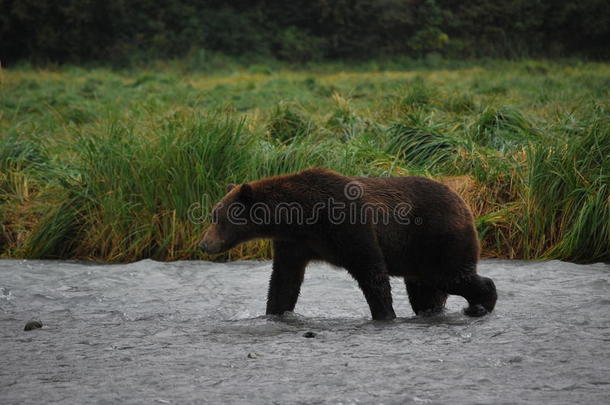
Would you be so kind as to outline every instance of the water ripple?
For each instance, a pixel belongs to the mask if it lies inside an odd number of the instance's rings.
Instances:
[[[481,262],[480,273],[495,279],[500,296],[495,314],[475,319],[462,315],[463,299],[451,296],[444,314],[423,318],[413,316],[401,280],[391,281],[398,320],[386,323],[372,322],[365,302],[354,281],[345,272],[318,264],[308,269],[296,312],[279,317],[265,316],[265,296],[271,267],[269,262],[238,262],[224,265],[205,262],[161,263],[149,260],[123,265],[103,265],[73,262],[0,260],[0,400],[2,404],[63,402],[68,403],[204,403],[433,403],[605,403],[610,396],[610,265],[578,265],[556,261],[540,262],[490,260]],[[44,328],[24,333],[23,326],[32,318],[41,319]]]

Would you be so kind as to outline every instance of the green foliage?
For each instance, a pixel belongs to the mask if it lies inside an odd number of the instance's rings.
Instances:
[[[456,94],[455,93],[445,97],[442,101],[442,105],[445,110],[450,112],[459,114],[472,112],[476,110],[477,106],[473,95],[469,94],[464,94],[460,93]]]
[[[294,108],[287,105],[278,105],[275,110],[267,126],[268,131],[271,138],[283,143],[289,142],[295,139],[309,135],[314,129],[313,124]]]
[[[517,258],[555,258],[579,261],[609,260],[610,210],[610,131],[607,77],[609,65],[569,61],[480,62],[447,70],[425,68],[421,63],[380,60],[366,65],[319,64],[306,71],[281,69],[275,64],[258,64],[256,68],[209,71],[209,64],[190,69],[181,64],[134,72],[69,67],[53,70],[11,69],[3,71],[0,99],[0,245],[1,257],[56,258],[82,258],[107,261],[129,261],[149,257],[161,260],[205,258],[196,248],[212,205],[224,194],[225,186],[320,165],[348,175],[382,176],[414,174],[432,176],[458,189],[475,212],[484,255]],[[268,245],[255,241],[220,258],[269,257]]]
[[[401,157],[408,166],[418,166],[437,170],[441,169],[449,161],[453,159],[461,139],[449,136],[444,133],[444,126],[433,123],[430,118],[418,113],[409,115],[403,122],[396,123],[390,126],[388,133],[388,151]]]
[[[21,138],[16,133],[12,133],[0,138],[0,171],[4,172],[22,170],[33,166],[37,166],[46,162],[48,158],[39,145],[29,140]]]
[[[443,11],[439,6],[435,0],[425,0],[416,10],[418,19],[422,24],[408,40],[408,44],[411,49],[421,54],[427,52],[443,50],[449,43],[449,36],[441,30],[444,23]]]
[[[152,136],[139,133],[132,128],[115,122],[89,133],[79,133],[73,146],[78,177],[65,176],[59,181],[67,195],[75,196],[68,204],[44,218],[32,234],[25,251],[26,256],[41,257],[79,255],[107,256],[117,260],[125,260],[130,257],[146,257],[163,258],[172,247],[177,225],[196,234],[198,228],[189,223],[189,211],[194,202],[203,202],[205,211],[224,193],[225,182],[237,181],[247,174],[250,154],[245,153],[250,146],[250,137],[243,135],[243,121],[224,119],[217,115],[202,116],[176,114],[160,120]],[[70,250],[58,247],[70,231],[79,236],[80,244]],[[62,234],[54,239],[47,236],[54,231]]]
[[[237,57],[248,63],[256,63],[267,57],[298,63],[323,59],[359,59],[388,55],[420,58],[432,53],[453,58],[486,57],[554,57],[571,55],[598,58],[610,58],[607,42],[610,35],[610,4],[602,0],[541,0],[537,1],[509,0],[505,1],[485,0],[458,2],[451,0],[337,0],[298,0],[287,2],[260,0],[241,0],[229,2],[214,0],[171,0],[162,2],[111,0],[64,0],[59,4],[50,0],[0,0],[0,39],[3,63],[31,62],[44,65],[51,63],[93,63],[123,67],[146,65],[156,60],[187,58],[193,70],[210,70],[212,65],[222,65],[224,58],[215,56],[220,53]]]
[[[322,59],[322,52],[324,39],[310,35],[308,33],[293,26],[282,29],[273,46],[274,52],[274,56],[281,60],[296,62],[303,63],[301,62],[313,61]]]
[[[11,196],[20,194],[23,190],[23,182],[27,182],[27,177],[37,171],[41,170],[48,161],[48,157],[39,144],[23,138],[14,132],[0,138],[0,204]]]
[[[537,145],[528,151],[528,178],[526,216],[523,224],[528,242],[537,247],[529,255],[583,261],[607,260],[610,255],[610,120],[606,117],[595,121],[589,126],[572,142],[565,144]]]
[[[48,258],[52,259],[73,257],[81,241],[80,236],[78,233],[82,216],[87,214],[86,209],[86,202],[77,197],[65,197],[60,203],[44,215],[34,232],[30,234],[28,239],[23,248],[24,252],[22,256],[34,258]],[[92,256],[96,252],[92,252]]]
[[[523,116],[521,112],[516,109],[506,106],[498,108],[491,106],[482,110],[471,126],[471,135],[473,140],[481,145],[496,149],[503,151],[512,147],[518,146],[530,140],[536,140],[537,131],[533,127]]]
[[[433,95],[433,91],[425,82],[421,77],[417,77],[409,83],[408,83],[405,96],[404,95],[403,102],[410,107],[423,107],[430,103]]]

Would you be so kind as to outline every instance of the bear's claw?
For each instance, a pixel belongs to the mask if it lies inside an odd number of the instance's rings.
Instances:
[[[489,312],[480,304],[476,304],[470,306],[466,308],[464,308],[464,314],[471,317],[481,317],[487,315]]]

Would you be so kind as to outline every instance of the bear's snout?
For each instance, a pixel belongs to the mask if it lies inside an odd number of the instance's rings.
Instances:
[[[205,253],[212,254],[220,253],[224,250],[222,246],[223,245],[221,241],[209,241],[204,238],[199,244],[199,248]]]
[[[224,245],[224,241],[216,237],[214,237],[215,233],[208,230],[205,234],[203,238],[199,243],[199,248],[204,252],[210,254],[214,254],[219,253],[225,250]]]

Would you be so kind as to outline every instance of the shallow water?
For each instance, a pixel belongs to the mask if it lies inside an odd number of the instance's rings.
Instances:
[[[458,297],[450,297],[445,314],[428,318],[413,317],[400,279],[392,280],[395,311],[400,319],[389,323],[372,322],[362,294],[346,272],[321,265],[309,266],[296,313],[279,318],[263,317],[270,266],[269,262],[240,262],[223,265],[205,262],[160,263],[148,260],[126,265],[97,265],[67,262],[2,260],[0,266],[0,403],[184,403],[188,402],[271,403],[541,403],[609,403],[610,397],[610,265],[578,265],[561,262],[482,261],[479,272],[494,279],[500,296],[495,313],[479,319],[468,318],[460,312],[466,301]],[[32,318],[41,319],[45,327],[25,333],[23,325]],[[304,338],[304,332],[316,332],[315,338]]]

